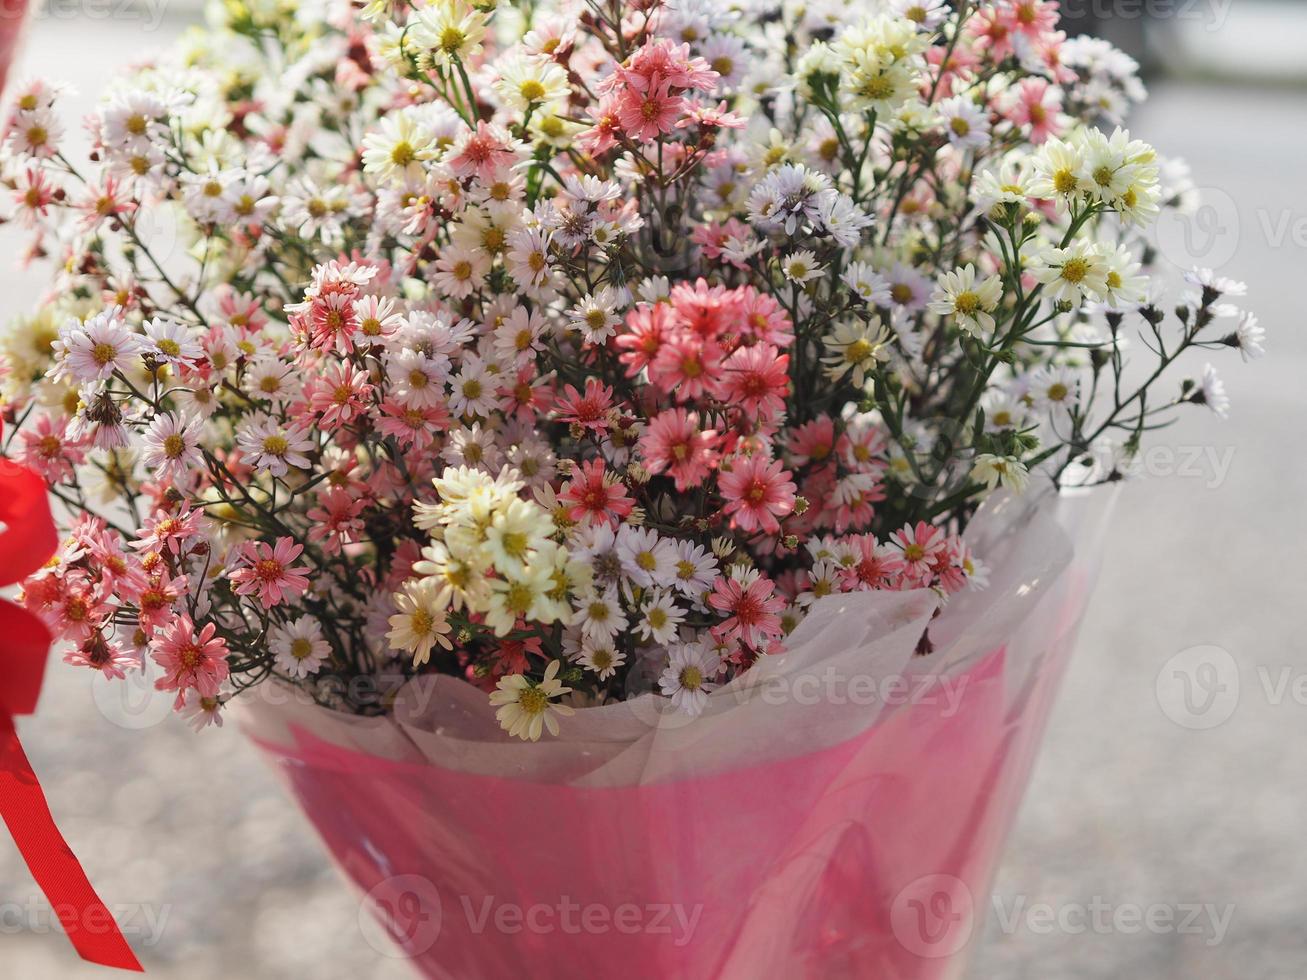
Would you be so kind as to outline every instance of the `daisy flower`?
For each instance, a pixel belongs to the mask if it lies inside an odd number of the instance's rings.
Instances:
[[[622,608],[620,597],[615,586],[610,585],[604,592],[593,592],[577,601],[575,606],[576,612],[573,625],[579,626],[584,637],[608,640],[627,628],[628,620]]]
[[[734,524],[746,532],[760,531],[767,534],[779,534],[780,528],[779,519],[793,512],[797,488],[779,460],[771,460],[760,454],[733,459],[729,470],[722,469],[718,475],[718,489],[727,502],[723,512],[733,517]]]
[[[71,665],[87,667],[98,670],[108,679],[125,679],[127,670],[138,669],[142,666],[139,657],[115,640],[107,639],[101,631],[96,631],[84,642],[63,656],[63,661]]]
[[[784,600],[775,593],[774,584],[755,570],[742,573],[718,577],[708,598],[709,605],[726,616],[725,620],[713,629],[713,634],[722,640],[738,640],[757,650],[782,633],[779,612],[785,605]]]
[[[822,359],[827,377],[837,382],[851,373],[852,384],[860,389],[866,382],[868,373],[891,358],[887,346],[890,340],[889,330],[876,318],[870,324],[859,321],[847,321],[836,324],[833,330],[821,339],[827,353]]]
[[[275,666],[293,678],[303,678],[317,673],[330,655],[331,649],[317,620],[310,616],[303,616],[282,626],[275,626],[269,632],[269,648],[276,657]]]
[[[987,489],[993,490],[1000,485],[1008,487],[1018,494],[1024,492],[1029,482],[1029,475],[1023,463],[1015,457],[990,454],[981,454],[976,457],[971,470],[971,478],[986,485]]]
[[[216,697],[222,682],[229,676],[228,649],[225,640],[217,635],[217,626],[211,621],[198,630],[189,616],[183,613],[177,615],[150,643],[150,655],[165,673],[154,683],[157,690],[178,692],[174,707],[180,710],[190,690],[204,697]]]
[[[148,341],[147,348],[155,360],[186,367],[193,366],[203,355],[203,349],[188,327],[173,319],[166,317],[158,317],[145,321],[144,326],[145,335]]]
[[[495,715],[502,728],[512,736],[537,742],[544,730],[555,736],[559,733],[558,718],[572,715],[575,710],[552,700],[572,691],[556,679],[562,661],[554,660],[548,666],[539,682],[532,681],[524,674],[512,674],[501,678],[490,698],[491,705],[499,707]]]
[[[157,477],[162,481],[187,483],[186,477],[192,470],[202,467],[203,459],[199,446],[205,423],[199,418],[164,413],[160,413],[151,421],[142,438],[143,452],[141,458],[143,463],[154,470]]]
[[[1194,403],[1207,405],[1219,418],[1227,418],[1230,404],[1224,385],[1212,364],[1206,364],[1203,371],[1203,375],[1194,393],[1188,400]]]
[[[1049,247],[1042,252],[1030,270],[1036,281],[1044,285],[1046,295],[1054,301],[1061,301],[1076,306],[1087,300],[1101,299],[1105,295],[1109,268],[1099,244],[1093,240],[1081,238],[1074,241],[1067,248]]]
[[[709,704],[709,694],[719,686],[714,679],[720,671],[720,658],[715,650],[700,643],[688,644],[675,644],[669,648],[669,661],[659,680],[661,693],[670,698],[672,706],[675,710],[693,717],[699,716]]]
[[[960,149],[978,149],[988,146],[990,125],[987,111],[977,106],[968,96],[957,96],[941,101],[937,107],[949,143]]]
[[[1254,313],[1243,313],[1235,330],[1221,342],[1238,349],[1245,362],[1259,358],[1264,355],[1265,330],[1258,323],[1258,319]]]
[[[678,491],[684,491],[701,483],[709,474],[716,458],[714,448],[719,438],[714,431],[701,431],[698,414],[682,408],[666,409],[652,418],[640,436],[638,447],[645,468],[650,474],[657,475],[666,472],[671,476]]]
[[[582,524],[596,524],[605,523],[613,525],[631,513],[634,503],[621,480],[615,474],[607,472],[602,459],[595,459],[575,467],[573,475],[566,483],[559,497],[560,503],[567,507],[567,517],[574,522]]]
[[[305,430],[285,424],[267,414],[258,414],[237,430],[237,445],[255,468],[263,470],[276,477],[285,476],[291,467],[306,469],[310,466],[309,454],[314,450],[314,443]]]
[[[798,284],[802,284],[820,277],[823,273],[823,267],[817,262],[815,254],[810,250],[805,249],[791,254],[782,261],[781,268],[787,280]]]
[[[920,520],[916,525],[906,525],[901,529],[890,534],[888,544],[897,551],[902,563],[902,574],[914,579],[924,579],[930,574],[931,566],[945,550],[948,544],[944,530]]]
[[[675,603],[670,593],[663,589],[655,589],[640,607],[641,617],[636,624],[634,632],[643,639],[665,645],[675,639],[685,618],[685,613]]]
[[[107,379],[115,373],[128,370],[144,348],[141,338],[128,329],[122,318],[122,309],[116,306],[96,314],[83,323],[73,318],[66,323],[53,346],[62,371],[81,382]]]
[[[972,336],[992,333],[995,327],[995,321],[992,315],[1002,297],[1002,282],[1000,276],[992,275],[978,282],[974,266],[969,264],[962,268],[944,273],[940,278],[928,309],[938,315],[955,317],[960,329]]]
[[[620,557],[623,573],[629,581],[642,588],[670,586],[675,576],[676,551],[671,540],[661,537],[654,529],[624,525],[619,530],[617,536],[617,552]]]
[[[618,669],[625,665],[627,658],[625,653],[615,647],[611,640],[606,638],[588,637],[582,641],[578,662],[586,669],[594,672],[601,681],[612,678]]]
[[[274,545],[259,541],[244,542],[236,553],[237,564],[227,575],[233,583],[235,593],[242,596],[255,595],[265,609],[298,597],[308,590],[309,582],[307,566],[297,566],[292,563],[303,553],[303,547],[290,537],[278,537]]]

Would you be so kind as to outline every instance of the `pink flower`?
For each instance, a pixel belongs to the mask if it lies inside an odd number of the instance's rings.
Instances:
[[[449,424],[449,412],[441,405],[431,407],[405,406],[393,400],[387,400],[380,405],[381,417],[376,424],[383,435],[395,438],[402,449],[423,448],[429,445],[435,432]]]
[[[364,523],[360,516],[367,502],[353,497],[344,489],[332,487],[318,494],[318,506],[309,510],[306,516],[312,524],[309,533],[309,540],[322,544],[323,552],[329,555],[339,553],[343,545],[357,541],[364,529]]]
[[[1063,129],[1061,118],[1061,94],[1043,78],[1031,77],[1022,80],[1014,91],[1009,93],[1010,103],[1006,113],[1008,119],[1018,126],[1028,127],[1031,142],[1041,144],[1051,136],[1059,136]]]
[[[517,162],[517,155],[511,138],[501,127],[479,120],[475,132],[469,132],[455,149],[449,160],[450,167],[459,177],[464,178],[475,174],[481,183],[488,185],[494,183],[494,178],[501,169],[510,167]]]
[[[834,423],[830,416],[823,414],[812,420],[801,424],[789,430],[788,452],[791,463],[800,466],[813,462],[819,463],[827,460],[834,448],[836,439]]]
[[[619,94],[616,109],[619,124],[627,136],[638,142],[648,142],[656,139],[661,135],[673,132],[685,106],[685,98],[671,92],[669,84],[663,83],[642,92],[630,87]]]
[[[788,355],[779,354],[775,347],[764,344],[758,346],[739,348],[723,364],[723,372],[714,385],[714,394],[720,401],[741,407],[747,417],[761,416],[760,421],[772,421],[785,411],[785,398],[789,390]]]
[[[309,583],[306,566],[291,565],[303,553],[303,546],[296,543],[289,537],[279,537],[273,547],[264,542],[245,542],[238,551],[238,559],[244,563],[229,573],[229,578],[235,585],[235,593],[244,596],[257,594],[262,605],[267,608],[280,604],[288,598],[296,598],[307,590]]]
[[[207,523],[202,511],[187,508],[175,515],[159,509],[152,517],[146,518],[143,527],[137,531],[137,537],[131,545],[134,549],[162,552],[178,555],[191,543],[201,536]]]
[[[359,326],[354,307],[354,291],[337,290],[317,297],[310,302],[307,316],[308,338],[311,347],[326,350],[336,349],[344,354],[353,351],[353,338]]]
[[[649,307],[640,307],[628,314],[624,332],[617,336],[614,343],[622,352],[618,359],[627,367],[627,377],[634,377],[649,366],[658,354],[663,344],[670,337],[673,327],[673,313],[665,303]]]
[[[784,470],[779,461],[770,460],[759,454],[733,459],[731,471],[721,470],[718,476],[718,488],[727,501],[725,513],[733,516],[735,525],[746,532],[761,531],[768,534],[778,534],[780,530],[779,518],[790,514],[794,509],[796,489],[789,472]]]
[[[727,576],[718,577],[708,598],[709,606],[729,616],[724,622],[713,628],[712,633],[720,640],[737,640],[757,649],[770,639],[781,635],[782,628],[779,614],[785,606],[784,600],[775,593],[773,581],[753,571],[747,574],[743,580]]]
[[[907,525],[890,535],[889,542],[899,553],[903,563],[903,575],[916,580],[923,580],[930,575],[932,565],[947,546],[945,531],[920,520],[915,526]]]
[[[216,625],[207,622],[198,633],[189,615],[180,614],[151,645],[151,657],[165,670],[165,675],[157,680],[155,685],[157,690],[178,692],[174,705],[174,710],[181,710],[188,692],[193,690],[203,697],[215,697],[223,681],[229,676],[226,641],[216,635]]]
[[[650,381],[664,392],[683,402],[699,398],[707,393],[709,380],[719,371],[723,352],[715,343],[688,332],[682,332],[662,345],[649,370]]]
[[[702,482],[707,476],[716,460],[714,448],[719,436],[713,431],[701,431],[698,414],[681,408],[662,411],[650,421],[640,439],[639,446],[646,469],[654,475],[669,472],[675,482],[676,489],[682,492]]]
[[[891,546],[879,543],[873,534],[865,534],[853,537],[848,541],[855,547],[856,563],[844,570],[842,574],[842,587],[847,591],[868,591],[891,588],[893,580],[902,570],[904,565],[900,552]]]
[[[69,437],[67,430],[67,419],[63,417],[56,418],[46,414],[36,416],[34,427],[19,430],[18,435],[22,443],[18,458],[20,462],[39,473],[50,483],[63,482],[73,476],[73,467],[83,462],[85,457],[83,441]]]
[[[115,679],[125,679],[125,669],[140,668],[140,661],[134,653],[125,649],[121,644],[114,640],[107,639],[102,632],[97,631],[91,635],[89,639],[63,657],[64,662],[76,666],[88,667],[101,671],[106,678]]]
[[[174,607],[179,599],[189,591],[189,581],[183,574],[170,578],[162,562],[158,562],[158,571],[151,575],[136,597],[136,603],[138,607],[138,621],[140,628],[149,635],[172,619]]]
[[[565,485],[559,496],[559,501],[568,507],[568,516],[573,521],[590,525],[605,524],[614,525],[630,513],[634,506],[634,501],[628,496],[624,484],[613,474],[607,473],[602,459],[594,459],[577,467],[572,477]]]
[[[373,390],[367,371],[345,362],[334,362],[321,377],[313,383],[309,400],[309,408],[316,413],[321,413],[319,424],[328,430],[353,422],[367,406]]]
[[[568,384],[557,398],[554,407],[560,420],[582,430],[603,434],[608,430],[613,406],[613,390],[594,377],[586,379],[584,396],[573,386]]]

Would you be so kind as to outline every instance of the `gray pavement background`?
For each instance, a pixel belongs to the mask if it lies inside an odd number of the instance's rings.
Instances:
[[[1185,469],[1155,457],[1156,475],[1127,489],[1110,534],[1104,573],[996,888],[983,950],[970,976],[1005,980],[1126,978],[1255,980],[1307,974],[1307,862],[1300,831],[1307,794],[1307,705],[1277,690],[1307,672],[1301,619],[1305,595],[1303,490],[1307,489],[1303,381],[1307,358],[1302,322],[1307,285],[1307,196],[1301,163],[1307,147],[1307,99],[1297,91],[1160,86],[1131,128],[1167,153],[1185,157],[1218,206],[1193,228],[1199,251],[1250,286],[1247,302],[1268,329],[1270,355],[1249,367],[1230,357],[1216,358],[1234,402],[1229,422],[1192,413],[1160,440],[1182,451],[1233,452],[1224,480],[1210,461]],[[234,729],[197,737],[172,720],[143,733],[115,726],[95,706],[87,674],[52,662],[40,718],[23,724],[24,738],[66,835],[101,893],[133,929],[165,914],[157,943],[132,936],[150,975],[165,980],[229,977],[388,980],[409,975],[404,966],[372,949],[358,927],[358,903],[327,864],[308,828]],[[35,24],[17,78],[39,73],[74,81],[86,107],[109,70],[170,39],[179,20],[146,34],[144,16],[91,21],[45,18]],[[107,976],[83,964],[48,926],[49,916],[6,834],[0,836],[0,977],[35,980]],[[1156,679],[1173,656],[1198,645],[1216,645],[1229,653],[1241,691],[1227,721],[1207,731],[1178,725],[1160,705]],[[1234,906],[1228,930],[1218,944],[1212,934],[1109,927],[1113,911],[1162,909],[1182,919],[1188,905]],[[0,228],[0,290],[5,318],[31,304],[42,281],[9,265],[20,236]],[[1105,905],[1108,929],[1079,928],[1078,909]],[[1041,905],[1060,915],[1067,927],[1043,925]]]

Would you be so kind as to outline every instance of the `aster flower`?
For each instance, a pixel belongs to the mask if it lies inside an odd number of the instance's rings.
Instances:
[[[317,673],[330,655],[331,649],[323,634],[321,625],[312,617],[303,616],[282,626],[273,627],[269,633],[269,647],[276,657],[276,667],[293,678],[302,678]]]
[[[720,671],[720,659],[714,650],[701,644],[675,644],[670,647],[668,664],[659,680],[661,693],[670,698],[673,709],[693,717],[699,716],[708,705],[710,693],[719,686],[714,679]]]
[[[290,537],[282,536],[272,546],[265,542],[246,542],[237,550],[237,564],[227,573],[237,595],[255,595],[264,608],[277,606],[304,593],[309,588],[308,567],[293,564],[305,549]]]
[[[502,728],[511,735],[526,740],[537,741],[546,729],[553,736],[559,732],[558,718],[573,715],[573,709],[552,700],[572,691],[556,679],[562,661],[554,660],[548,666],[539,682],[532,681],[524,674],[514,674],[501,678],[496,689],[490,696],[491,705],[499,707],[496,716]]]

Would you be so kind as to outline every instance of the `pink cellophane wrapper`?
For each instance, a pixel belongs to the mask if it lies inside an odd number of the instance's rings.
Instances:
[[[1019,804],[1094,576],[1110,492],[996,498],[973,519],[966,537],[992,567],[989,589],[955,595],[935,619],[939,600],[932,592],[864,593],[822,599],[790,638],[787,649],[713,694],[706,713],[690,721],[652,695],[576,711],[558,737],[525,744],[501,732],[484,693],[455,677],[430,675],[408,683],[386,719],[346,715],[291,698],[249,697],[241,702],[241,724],[282,776],[345,874],[360,888],[399,948],[424,976],[464,980],[505,978],[855,978],[934,980],[961,976],[980,932],[992,877]],[[928,624],[935,653],[914,658],[914,648]]]

